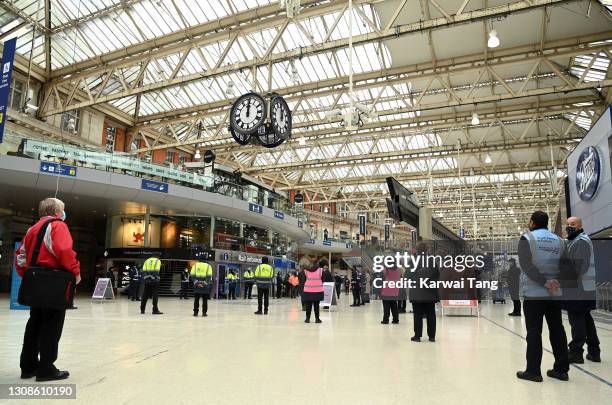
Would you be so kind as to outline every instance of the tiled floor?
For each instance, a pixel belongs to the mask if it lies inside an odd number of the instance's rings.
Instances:
[[[380,301],[358,308],[350,308],[344,294],[338,309],[331,312],[323,311],[323,324],[305,324],[297,300],[272,300],[269,316],[254,316],[256,301],[211,302],[208,318],[192,317],[190,302],[162,298],[160,306],[165,316],[139,315],[138,304],[122,300],[95,304],[84,298],[78,299],[79,310],[68,312],[57,365],[72,372],[68,382],[77,384],[77,402],[87,404],[143,403],[156,404],[397,404],[403,403],[424,404],[606,404],[612,397],[612,325],[599,324],[603,363],[588,363],[570,370],[570,381],[565,383],[547,378],[540,384],[517,380],[513,374],[524,367],[525,344],[523,319],[504,316],[511,306],[484,305],[480,317],[438,317],[438,342],[412,343],[412,314],[402,315],[400,325],[381,325],[382,307]],[[18,359],[27,312],[8,310],[8,299],[0,299],[0,384],[19,382]],[[552,365],[552,355],[544,352],[543,372]],[[550,349],[545,331],[544,346]]]

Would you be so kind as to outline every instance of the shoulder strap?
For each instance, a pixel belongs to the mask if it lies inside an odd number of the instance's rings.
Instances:
[[[43,224],[39,230],[36,241],[33,253],[30,262],[30,266],[37,266],[38,258],[43,240],[46,233],[47,228],[50,224],[52,222],[61,220],[58,218],[53,218],[48,220]]]

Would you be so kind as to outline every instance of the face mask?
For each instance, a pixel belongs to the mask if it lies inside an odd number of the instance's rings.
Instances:
[[[61,220],[64,221],[66,220],[66,216],[67,216],[65,211],[63,211],[61,216],[60,217]]]
[[[568,226],[567,228],[566,226],[566,231],[568,235],[573,233],[576,232],[576,228],[574,227]]]

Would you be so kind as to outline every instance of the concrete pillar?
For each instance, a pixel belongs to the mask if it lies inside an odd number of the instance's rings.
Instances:
[[[144,239],[144,247],[150,247],[149,235],[150,207],[151,206],[147,206],[145,217]]]
[[[419,208],[419,220],[418,233],[419,237],[425,240],[429,240],[433,239],[432,224],[432,208],[428,206],[424,206]]]
[[[215,226],[215,217],[213,216],[211,216],[210,230],[209,241],[209,245],[210,249],[213,249],[214,248],[214,244]]]

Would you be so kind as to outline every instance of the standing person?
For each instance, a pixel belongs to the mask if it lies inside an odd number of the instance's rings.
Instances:
[[[352,272],[351,279],[351,286],[353,297],[353,303],[350,307],[356,307],[361,305],[361,276],[359,271],[355,267]]]
[[[408,293],[408,289],[405,285],[404,287],[400,288],[398,298],[398,312],[401,313],[406,313]],[[411,273],[409,269],[406,269],[403,273],[401,277],[402,281],[406,282],[409,278],[410,274]]]
[[[140,271],[137,265],[131,265],[129,272],[129,280],[130,278],[129,287],[130,292],[129,297],[132,301],[140,301],[139,294],[140,280],[141,276]]]
[[[349,276],[344,276],[344,281],[345,295],[348,295],[350,290],[350,281],[348,277]]]
[[[547,376],[563,381],[567,381],[569,368],[567,340],[562,322],[559,278],[565,265],[566,249],[563,240],[548,230],[548,215],[541,211],[535,211],[531,216],[529,224],[529,231],[520,238],[518,249],[519,262],[521,269],[521,290],[524,298],[523,307],[527,332],[526,370],[516,372],[517,378],[537,382],[543,382],[541,373],[542,347],[542,332],[543,320],[545,317],[549,331],[549,337],[555,359],[553,369],[547,371]]]
[[[158,257],[153,256],[145,260],[142,270],[144,285],[144,290],[141,302],[141,314],[145,313],[147,303],[149,298],[152,298],[153,306],[152,314],[157,315],[164,314],[158,310],[158,291],[160,279],[161,261]]]
[[[54,198],[48,198],[41,201],[38,208],[40,219],[26,232],[21,245],[16,252],[16,270],[19,276],[23,277],[28,267],[32,266],[59,269],[72,273],[75,277],[76,283],[80,283],[80,264],[73,249],[73,241],[69,230],[64,221],[66,217],[65,206],[61,200]],[[69,371],[59,371],[54,364],[58,356],[58,348],[63,328],[65,316],[65,309],[54,309],[42,307],[30,307],[30,316],[26,325],[20,359],[21,379],[28,379],[36,376],[36,381],[49,381],[65,379],[69,377]],[[37,241],[40,235],[44,235],[37,250]]]
[[[181,274],[181,288],[179,296],[180,299],[188,299],[188,289],[190,274],[189,270],[186,265]]]
[[[236,298],[237,277],[234,271],[235,270],[230,270],[228,276],[227,274],[228,284],[228,300],[235,300]]]
[[[305,280],[304,287],[301,296],[302,303],[306,309],[306,316],[305,323],[310,323],[310,319],[312,310],[314,307],[315,323],[323,323],[320,319],[320,301],[322,301],[324,297],[323,280],[324,269],[327,265],[327,261],[323,258],[319,263],[319,267],[315,270],[309,270],[312,266],[309,260],[307,259],[300,262],[300,268],[304,270]]]
[[[328,265],[324,265],[326,266],[322,268],[323,272],[323,279],[322,279],[324,283],[327,282],[334,282],[334,279],[332,274],[330,270]],[[322,259],[319,263],[325,263],[329,262],[325,259]]]
[[[336,273],[334,276],[335,287],[336,295],[338,299],[340,298],[342,283],[343,285],[343,281],[340,275]]]
[[[197,318],[199,311],[199,303],[201,297],[202,299],[202,316],[207,318],[208,300],[211,292],[213,271],[209,263],[201,262],[196,262],[191,269],[191,277],[193,284],[194,299],[193,316]]]
[[[297,276],[298,286],[300,298],[301,296],[302,298],[304,286],[306,281],[306,276],[305,271],[307,267],[304,267],[300,266],[299,272]],[[306,306],[304,302],[302,300],[302,311],[306,311]],[[311,263],[309,258],[305,256],[304,259],[305,259],[307,264]]]
[[[297,274],[294,271],[290,277],[289,282],[290,280],[291,288],[291,298],[296,298],[298,294],[298,291],[300,291],[300,296],[303,286],[300,285],[300,280]]]
[[[113,293],[115,297],[116,295],[116,281],[115,272],[113,271],[113,267],[109,267],[106,274],[106,278],[109,278],[110,282],[110,285],[113,290]]]
[[[255,278],[257,283],[258,301],[258,310],[254,313],[257,315],[268,314],[269,298],[270,285],[271,285],[274,274],[274,269],[268,263],[268,257],[264,256],[262,259],[262,263],[256,267],[255,274]],[[262,310],[262,303],[263,305],[263,313]]]
[[[591,315],[591,311],[596,309],[596,273],[594,259],[593,246],[589,237],[582,228],[582,220],[577,217],[571,217],[567,219],[568,255],[573,272],[576,276],[576,284],[565,304],[571,328],[572,339],[569,343],[569,363],[584,364],[583,353],[583,345],[587,343],[587,359],[594,362],[601,362],[599,342],[594,321]]]
[[[425,286],[421,286],[421,280],[437,281],[439,278],[439,269],[432,267],[428,267],[420,265],[411,273],[410,277],[414,282],[409,291],[409,299],[413,307],[413,315],[414,331],[415,335],[410,340],[414,342],[419,342],[422,336],[423,324],[423,317],[427,317],[427,333],[430,342],[435,342],[436,324],[435,303],[439,301],[437,288],[429,288]],[[426,255],[428,250],[428,244],[421,242],[416,245],[416,253]]]
[[[280,269],[277,273],[276,278],[276,298],[279,299],[282,297],[283,289],[283,280],[281,271]]]
[[[401,280],[401,271],[397,268],[387,268],[382,272],[382,277],[375,277],[374,279],[378,288],[380,292],[380,296],[383,301],[383,319],[380,324],[389,324],[389,318],[391,312],[393,317],[392,324],[398,324],[399,322],[398,301],[400,290],[397,285]]]
[[[507,281],[509,291],[511,299],[513,303],[513,311],[508,314],[510,316],[521,316],[521,303],[519,295],[520,283],[520,277],[521,271],[516,264],[516,260],[513,258],[509,258],[509,267]]]
[[[253,272],[248,268],[247,269],[243,274],[244,284],[244,299],[252,299],[252,291],[254,276]]]

